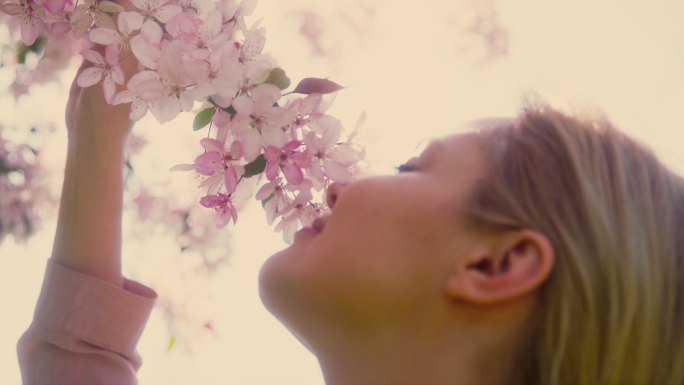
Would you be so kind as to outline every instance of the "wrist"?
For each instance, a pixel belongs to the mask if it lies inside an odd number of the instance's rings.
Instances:
[[[112,156],[123,157],[125,150],[128,137],[128,133],[124,134],[107,132],[104,130],[95,132],[91,131],[78,132],[70,131],[68,135],[68,151],[90,154],[95,156],[112,157]]]

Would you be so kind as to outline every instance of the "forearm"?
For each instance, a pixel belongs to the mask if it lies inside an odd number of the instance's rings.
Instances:
[[[125,139],[101,132],[90,135],[70,135],[64,176],[64,180],[52,258],[67,267],[109,282],[119,286],[123,284],[121,269],[121,222],[123,194],[123,164]]]

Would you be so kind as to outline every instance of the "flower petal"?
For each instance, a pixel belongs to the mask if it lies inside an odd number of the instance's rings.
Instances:
[[[119,33],[113,29],[96,27],[91,30],[89,34],[90,40],[95,43],[104,45],[117,44],[121,42],[121,37]]]
[[[116,23],[115,23],[113,18],[107,14],[102,12],[96,12],[93,18],[96,26],[99,27],[105,28],[109,28],[115,30],[116,28]]]
[[[149,43],[154,44],[158,44],[161,42],[163,35],[163,31],[157,22],[149,20],[143,24],[141,28],[141,32],[144,37]]]
[[[107,103],[112,104],[116,91],[115,81],[112,78],[110,74],[108,74],[104,79],[103,84],[103,88],[105,99]]]
[[[232,194],[236,190],[238,182],[238,176],[234,167],[231,165],[225,170],[224,179],[225,186],[228,194]]]
[[[303,179],[303,174],[301,168],[294,164],[289,162],[284,162],[286,163],[281,164],[282,169],[285,177],[289,183],[296,186],[302,183]]]
[[[171,167],[169,171],[194,171],[196,168],[194,164],[179,164]]]
[[[130,40],[130,47],[134,55],[142,65],[148,68],[153,69],[157,68],[157,63],[160,57],[161,53],[160,49],[148,43],[142,35],[137,35]]]
[[[169,20],[182,11],[182,9],[180,6],[173,4],[167,4],[157,10],[154,14],[155,18],[161,22],[164,23],[168,22]]]
[[[92,50],[87,50],[82,53],[82,55],[87,61],[100,65],[104,65],[105,63],[104,59],[100,53],[96,51]]]
[[[255,196],[256,200],[263,200],[269,197],[270,195],[274,193],[276,187],[280,182],[280,180],[272,180],[266,184],[261,187],[257,192]]]
[[[110,75],[116,83],[121,85],[124,83],[125,79],[123,70],[120,66],[116,65],[118,66],[112,66],[111,69]]]
[[[117,22],[119,29],[121,33],[127,36],[131,34],[132,32],[141,28],[144,19],[142,15],[136,12],[127,12],[119,13]]]
[[[160,123],[165,123],[170,121],[178,115],[181,111],[180,104],[178,100],[175,96],[172,96],[159,99],[150,104],[150,110]]]
[[[261,136],[256,129],[250,129],[241,135],[240,134],[240,139],[242,144],[243,156],[247,162],[252,162],[260,155],[261,151]]]
[[[89,67],[85,68],[77,78],[77,84],[81,87],[88,87],[97,84],[102,78],[104,72],[102,68],[96,67]]]
[[[334,182],[343,183],[349,183],[352,176],[347,167],[335,162],[327,161],[327,160],[323,162],[324,164],[325,173],[329,179],[330,179]]]
[[[21,25],[21,38],[24,45],[30,46],[34,44],[40,32],[40,26],[35,18],[30,20],[22,22]]]
[[[148,109],[148,103],[140,99],[134,99],[131,105],[131,112],[128,117],[134,122],[139,120],[147,113]]]
[[[86,33],[92,22],[92,20],[89,15],[84,14],[83,16],[78,18],[72,16],[72,33],[74,37],[78,38],[83,37]],[[76,15],[76,12],[73,13]],[[78,12],[78,7],[77,10]]]
[[[1,11],[6,14],[12,16],[17,16],[23,13],[23,8],[20,4],[12,3],[3,3],[5,4],[0,5],[0,11]]]
[[[44,8],[50,13],[53,15],[60,15],[64,10],[66,4],[66,0],[48,0],[43,3]]]
[[[136,97],[134,93],[128,90],[124,90],[115,96],[113,104],[115,105],[132,102]]]
[[[149,7],[148,6],[149,2],[146,0],[130,0],[133,5],[137,8],[143,10],[144,10]]]
[[[122,12],[124,11],[124,7],[111,1],[105,0],[98,2],[98,7],[101,11],[109,13],[117,13]]]

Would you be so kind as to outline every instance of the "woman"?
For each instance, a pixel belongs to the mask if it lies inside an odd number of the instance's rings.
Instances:
[[[486,125],[471,133],[446,137],[432,143],[424,153],[400,167],[399,175],[372,177],[344,186],[332,184],[327,195],[332,214],[315,222],[314,231],[299,231],[293,245],[268,259],[260,273],[260,293],[265,306],[318,358],[327,384],[684,384],[684,181],[666,169],[651,153],[611,127],[604,118],[584,120],[543,107],[529,107],[518,118]],[[156,296],[152,290],[122,277],[120,265],[123,146],[132,127],[126,106],[106,106],[100,89],[72,87],[66,115],[69,139],[64,186],[54,248],[33,322],[18,344],[19,359],[25,383],[134,383],[140,360],[134,349]]]

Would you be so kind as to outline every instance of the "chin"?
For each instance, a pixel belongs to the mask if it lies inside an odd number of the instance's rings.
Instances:
[[[304,282],[298,275],[298,259],[303,258],[302,251],[298,245],[293,245],[276,253],[267,259],[260,268],[258,279],[259,294],[262,302],[267,309],[275,316],[280,319],[283,314],[283,308],[288,308],[297,296],[297,292],[301,290],[296,286],[300,286]]]
[[[308,329],[306,325],[311,311],[305,298],[306,288],[306,280],[298,274],[295,260],[302,255],[294,255],[298,252],[292,246],[271,256],[262,266],[259,272],[259,295],[264,307],[286,327],[306,348],[310,350],[309,345],[304,337],[304,332]]]

